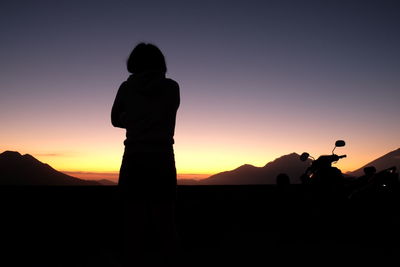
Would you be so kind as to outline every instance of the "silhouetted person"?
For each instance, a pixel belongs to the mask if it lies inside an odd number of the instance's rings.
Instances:
[[[289,176],[285,173],[281,173],[277,175],[276,180],[276,181],[278,188],[287,188],[290,184],[290,180]]]
[[[112,108],[111,118],[113,126],[126,129],[125,147],[118,183],[122,193],[124,205],[124,264],[131,266],[140,266],[155,265],[160,266],[171,265],[173,260],[176,246],[176,236],[174,218],[174,208],[176,189],[176,172],[173,147],[176,115],[180,103],[179,86],[174,80],[165,77],[167,69],[163,54],[157,47],[151,44],[140,43],[132,51],[127,61],[127,70],[132,74],[120,86]]]

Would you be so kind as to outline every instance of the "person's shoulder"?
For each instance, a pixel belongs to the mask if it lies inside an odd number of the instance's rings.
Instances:
[[[123,81],[120,85],[118,89],[119,92],[125,92],[127,89],[129,85],[128,86],[128,81]]]
[[[132,78],[130,77],[127,78],[127,79],[121,82],[120,87],[129,87],[129,86],[132,82]]]
[[[178,82],[177,82],[174,80],[170,78],[165,78],[165,82],[164,80],[166,86],[172,89],[179,89],[179,85]]]

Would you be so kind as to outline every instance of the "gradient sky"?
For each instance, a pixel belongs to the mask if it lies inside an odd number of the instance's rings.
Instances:
[[[169,76],[179,82],[181,89],[181,105],[177,118],[175,152],[178,172],[182,174],[210,174],[235,168],[245,163],[261,166],[284,154],[307,151],[314,156],[331,152],[335,139],[346,139],[347,146],[336,151],[349,156],[337,165],[344,171],[350,171],[400,146],[400,105],[400,4],[396,1],[171,1],[74,1],[36,1],[1,0],[0,5],[0,151],[13,150],[30,154],[60,170],[75,172],[118,172],[123,151],[124,130],[111,127],[110,111],[118,86],[128,75],[124,64],[132,48],[141,41],[151,42],[159,46],[166,56]]]

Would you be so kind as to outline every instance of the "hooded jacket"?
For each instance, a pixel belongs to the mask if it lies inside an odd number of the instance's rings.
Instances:
[[[165,78],[165,74],[157,72],[144,72],[146,73],[133,74],[125,81],[120,86],[112,108],[111,117],[112,126],[126,129],[125,154],[140,152],[147,152],[163,150],[172,148],[174,141],[173,137],[175,129],[176,115],[180,102],[179,85],[172,79]]]

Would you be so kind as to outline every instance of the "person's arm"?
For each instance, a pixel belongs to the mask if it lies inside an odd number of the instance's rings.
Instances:
[[[126,113],[124,102],[124,98],[126,97],[126,92],[127,88],[126,86],[126,82],[123,82],[119,88],[115,99],[112,107],[111,116],[111,122],[114,127],[125,128],[126,128],[124,121],[125,121]]]
[[[179,107],[180,103],[180,91],[179,84],[175,81],[171,79],[167,79],[170,92],[170,97],[169,102],[168,104],[170,109],[175,112]]]
[[[174,87],[175,97],[174,96],[175,100],[175,106],[176,110],[179,108],[180,104],[180,90],[179,85],[176,81],[174,85],[175,89]]]

